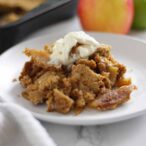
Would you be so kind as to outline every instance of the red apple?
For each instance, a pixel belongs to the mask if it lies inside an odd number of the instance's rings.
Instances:
[[[78,7],[78,13],[80,20],[82,26],[84,30],[91,31],[98,31],[107,32],[120,33],[124,34],[128,33],[131,27],[133,21],[134,13],[134,4],[133,0],[79,0]]]

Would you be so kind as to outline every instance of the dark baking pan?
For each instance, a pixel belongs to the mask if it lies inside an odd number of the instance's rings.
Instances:
[[[70,18],[75,14],[76,10],[77,0],[48,0],[48,1],[36,8],[29,12],[20,19],[19,20],[7,25],[3,26],[0,27],[0,53],[1,53],[10,47],[19,42],[28,35],[33,32],[43,27],[57,22],[65,19]]]

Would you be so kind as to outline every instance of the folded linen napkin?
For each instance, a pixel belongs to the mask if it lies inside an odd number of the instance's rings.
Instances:
[[[56,146],[56,145],[46,131],[40,124],[31,114],[30,112],[19,106],[11,103],[0,103],[0,146]]]

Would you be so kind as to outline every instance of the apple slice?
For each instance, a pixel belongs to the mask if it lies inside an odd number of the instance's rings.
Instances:
[[[82,26],[84,30],[93,31],[111,32],[116,33],[120,33],[124,34],[128,33],[131,27],[133,21],[134,13],[134,4],[133,0],[79,0],[78,7],[78,13],[80,20]]]

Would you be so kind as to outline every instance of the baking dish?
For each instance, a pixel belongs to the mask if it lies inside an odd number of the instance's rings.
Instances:
[[[62,20],[70,18],[75,15],[76,10],[77,0],[48,0],[43,4],[29,12],[20,19],[19,20],[14,22],[0,27],[0,53],[1,53],[10,47],[14,45],[22,40],[31,33],[41,28],[46,26],[57,22]]]

